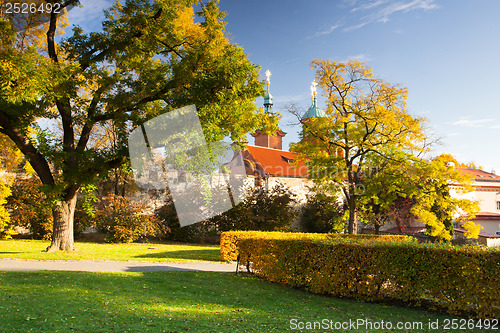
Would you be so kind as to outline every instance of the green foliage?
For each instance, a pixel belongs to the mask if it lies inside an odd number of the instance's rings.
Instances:
[[[181,227],[175,208],[173,201],[170,195],[167,195],[166,203],[154,212],[155,215],[163,229],[168,231],[165,235],[166,239],[183,242],[201,242],[208,232],[207,228],[205,228],[206,222],[204,221],[194,224],[182,227]]]
[[[176,212],[172,199],[168,194],[166,202],[163,206],[156,210],[155,215],[159,218],[161,226],[170,232],[166,236],[168,239],[185,242],[193,242],[209,240],[215,237],[221,232],[232,230],[242,230],[283,231],[291,229],[291,224],[296,216],[296,212],[292,205],[295,201],[293,198],[293,193],[282,184],[278,182],[270,191],[265,191],[261,188],[250,188],[244,199],[235,207],[230,210],[206,220],[187,226],[181,227]]]
[[[99,230],[108,234],[108,241],[113,242],[122,242],[127,243],[132,242],[146,236],[156,236],[161,234],[162,230],[158,227],[155,216],[145,213],[145,205],[137,203],[132,203],[125,198],[120,196],[111,195],[111,196],[101,198],[97,205],[94,218],[95,224]]]
[[[331,197],[330,195],[316,192],[313,192],[307,196],[307,201],[302,208],[300,219],[301,228],[304,232],[313,233],[337,233],[343,231],[345,226],[343,207],[339,204],[337,197]]]
[[[219,231],[242,230],[281,231],[289,231],[291,228],[291,224],[296,217],[296,213],[292,205],[295,201],[293,193],[281,183],[277,183],[274,187],[266,191],[262,187],[250,188],[244,200],[232,209],[210,220]]]
[[[237,246],[242,264],[247,262],[254,273],[270,281],[287,284],[293,287],[305,288],[311,292],[371,301],[394,300],[420,305],[433,309],[443,309],[454,315],[466,315],[481,318],[498,318],[500,314],[500,295],[497,291],[500,283],[500,250],[466,246],[460,248],[441,245],[427,244],[362,241],[355,242],[336,239],[319,239],[288,237],[269,237],[265,235],[252,235],[238,239]]]
[[[94,181],[95,177],[119,166],[127,159],[127,138],[130,130],[159,115],[177,108],[192,104],[196,105],[207,141],[220,140],[228,136],[235,140],[241,139],[249,132],[270,121],[256,110],[255,98],[264,94],[263,82],[259,81],[258,67],[252,64],[239,46],[230,42],[224,31],[223,15],[214,0],[198,5],[192,0],[162,0],[152,1],[130,0],[124,2],[116,1],[105,13],[102,28],[97,32],[85,33],[80,27],[74,26],[72,35],[63,39],[55,38],[59,29],[68,23],[64,14],[52,14],[52,24],[18,34],[8,20],[0,20],[0,132],[12,139],[26,157],[48,191],[56,194],[61,203],[52,207],[56,210],[71,205],[82,185]],[[65,214],[54,214],[56,227],[50,250],[71,250],[73,241],[69,235],[63,235],[72,217]],[[112,143],[98,144],[99,129],[113,122]],[[62,124],[61,130],[53,131],[40,129],[36,122],[41,118],[52,119]],[[67,5],[77,4],[78,0],[68,0]]]
[[[387,222],[395,222],[399,227],[410,226],[416,219],[427,226],[427,233],[433,241],[450,241],[453,235],[453,219],[465,214],[468,219],[472,218],[478,210],[477,202],[466,199],[460,199],[451,195],[450,191],[454,190],[459,194],[466,193],[472,190],[470,178],[454,168],[447,166],[442,160],[438,159],[427,161],[402,152],[393,151],[388,159],[380,157],[373,157],[369,159],[375,171],[363,178],[363,184],[366,189],[364,195],[359,198],[359,204],[362,216],[375,226],[376,230]],[[474,225],[471,221],[467,226],[470,230],[474,229]],[[478,237],[471,232],[469,236]]]

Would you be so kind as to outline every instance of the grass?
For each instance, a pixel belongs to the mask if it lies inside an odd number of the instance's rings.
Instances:
[[[76,272],[0,272],[0,332],[199,332],[289,332],[292,319],[302,322],[328,320],[334,322],[345,322],[368,319],[373,323],[387,322],[422,323],[422,329],[367,330],[363,325],[356,330],[347,329],[342,331],[361,332],[436,332],[441,330],[428,330],[428,323],[438,320],[441,324],[451,317],[406,308],[338,299],[316,295],[277,284],[273,284],[250,276],[205,272],[104,273]]]
[[[220,261],[220,247],[215,245],[200,245],[176,243],[164,244],[139,243],[123,244],[79,242],[74,242],[78,251],[70,252],[45,253],[44,251],[50,243],[49,241],[27,240],[0,240],[0,258],[30,259],[35,260],[97,260],[130,261],[165,262],[194,261]]]

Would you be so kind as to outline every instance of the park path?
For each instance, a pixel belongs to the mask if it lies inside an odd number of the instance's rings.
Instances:
[[[61,271],[80,271],[103,272],[141,272],[164,271],[198,271],[225,272],[227,273],[236,271],[236,263],[203,262],[195,262],[195,261],[167,263],[158,263],[131,261],[124,262],[114,261],[93,261],[89,260],[73,261],[42,261],[18,259],[0,259],[0,271],[38,271],[42,270]]]

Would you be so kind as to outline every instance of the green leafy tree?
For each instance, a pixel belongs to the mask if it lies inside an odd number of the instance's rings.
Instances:
[[[452,186],[457,193],[467,193],[473,190],[470,177],[461,173],[452,166],[448,166],[440,159],[427,161],[408,154],[399,153],[401,156],[388,159],[377,157],[371,161],[377,170],[363,179],[364,193],[360,198],[359,203],[363,217],[378,228],[388,222],[395,222],[400,230],[417,220],[427,225],[427,234],[435,241],[450,241],[454,234],[453,219],[466,215],[469,220],[474,217],[478,210],[477,202],[451,195]],[[478,230],[474,223],[470,222],[466,225],[468,237],[477,237]]]
[[[312,62],[312,66],[316,71],[316,79],[326,99],[326,117],[309,119],[303,122],[303,130],[300,142],[292,146],[292,150],[298,153],[299,157],[307,161],[310,175],[318,184],[331,182],[336,184],[334,190],[340,189],[344,196],[349,214],[348,233],[357,233],[358,201],[364,190],[360,187],[362,175],[369,169],[369,157],[374,155],[385,156],[389,154],[388,148],[400,150],[420,150],[426,138],[423,127],[425,119],[418,117],[414,117],[406,111],[407,89],[375,78],[371,69],[365,64],[352,60],[345,63],[319,59]]]
[[[258,68],[250,62],[240,47],[229,42],[224,33],[223,13],[219,12],[216,1],[199,4],[200,11],[194,12],[194,0],[130,0],[123,3],[118,1],[106,12],[101,31],[86,33],[79,27],[74,27],[72,35],[58,44],[56,38],[57,29],[66,24],[63,14],[52,13],[46,25],[46,34],[41,44],[33,43],[20,47],[20,34],[15,32],[10,21],[0,20],[0,132],[8,136],[26,157],[54,201],[52,242],[46,251],[74,250],[73,220],[77,195],[81,186],[93,182],[96,176],[122,164],[127,154],[126,143],[127,135],[133,128],[162,113],[190,104],[197,106],[203,129],[208,141],[219,140],[227,136],[237,140],[261,125],[262,112],[255,112],[254,98],[264,93],[263,82],[258,81]],[[101,125],[113,121],[117,137],[115,149],[92,145],[93,132]],[[50,119],[60,125],[61,130],[52,132],[39,128],[37,121],[40,117]],[[64,6],[79,4],[77,0],[56,1]],[[33,41],[39,41],[40,34],[37,30]]]

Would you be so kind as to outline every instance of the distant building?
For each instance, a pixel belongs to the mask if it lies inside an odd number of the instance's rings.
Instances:
[[[472,220],[474,223],[479,225],[483,228],[480,232],[479,242],[485,245],[491,245],[500,246],[500,176],[495,174],[476,169],[466,168],[456,168],[462,173],[471,177],[474,191],[464,194],[459,193],[452,189],[451,194],[459,198],[462,198],[479,201],[480,210]],[[456,232],[460,233],[465,232],[461,228],[461,224],[456,222]]]

